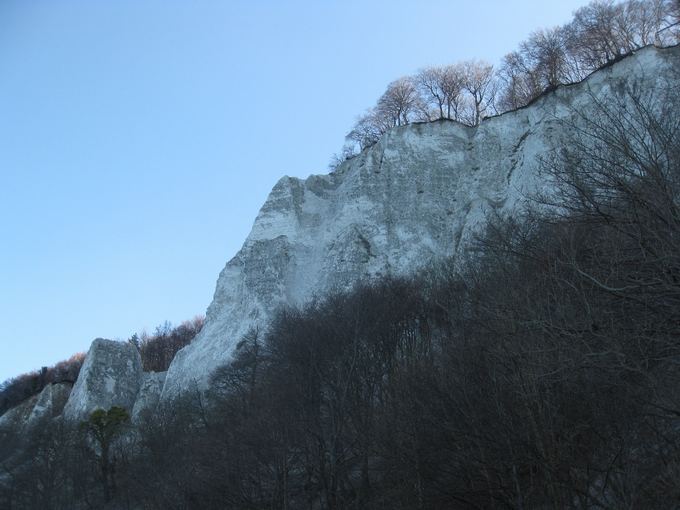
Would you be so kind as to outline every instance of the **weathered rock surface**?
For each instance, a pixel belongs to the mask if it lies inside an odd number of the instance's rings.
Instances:
[[[154,412],[158,403],[162,390],[167,372],[151,372],[143,374],[143,378],[132,410],[131,417],[133,423],[137,422],[142,419],[147,415]]]
[[[252,326],[264,331],[272,314],[282,305],[297,305],[334,289],[349,288],[360,280],[389,275],[403,275],[449,255],[465,259],[472,240],[490,214],[512,215],[521,213],[535,191],[550,192],[551,186],[540,174],[538,159],[563,146],[571,134],[565,125],[583,123],[596,101],[623,93],[626,88],[653,89],[664,76],[679,85],[680,47],[659,50],[650,46],[598,72],[579,84],[561,87],[524,108],[485,120],[479,127],[468,127],[448,120],[393,128],[374,146],[346,162],[329,175],[313,175],[305,179],[284,177],[276,184],[259,213],[242,248],[220,273],[203,329],[191,344],[178,353],[166,374],[143,374],[139,353],[131,344],[95,339],[62,413],[66,420],[80,421],[95,409],[116,405],[128,408],[135,422],[162,402],[169,401],[183,392],[206,389],[212,370],[229,361],[236,344]],[[58,413],[68,389],[54,386],[0,416],[0,427],[17,427]]]
[[[27,432],[34,427],[44,425],[46,421],[60,416],[71,391],[72,385],[69,383],[57,383],[53,384],[48,384],[40,393],[29,398],[17,406],[9,410],[0,417],[0,431],[11,431],[15,433]]]
[[[212,370],[229,360],[235,345],[251,326],[265,327],[275,309],[284,304],[298,304],[334,288],[346,288],[365,278],[409,273],[432,260],[451,255],[464,256],[473,236],[491,211],[513,215],[524,209],[527,196],[548,186],[537,171],[537,158],[561,147],[567,138],[560,120],[580,122],[578,113],[592,109],[594,99],[611,96],[634,84],[649,88],[672,65],[677,66],[679,48],[661,50],[650,47],[598,72],[580,84],[561,87],[525,108],[485,120],[478,128],[447,121],[411,125],[391,130],[373,147],[345,163],[329,175],[314,175],[304,180],[285,176],[275,185],[242,248],[221,272],[202,333],[175,357],[168,372],[161,400],[165,400],[196,387],[205,388]]]
[[[0,431],[20,431],[25,427],[32,412],[39,395],[35,395],[4,413],[0,418]]]
[[[98,408],[108,409],[113,406],[121,406],[130,411],[133,407],[143,379],[142,365],[139,352],[132,344],[98,338],[94,340],[87,355],[78,378],[63,411],[64,418],[69,421],[79,421],[84,419],[93,411]]]
[[[57,383],[53,384],[48,384],[39,395],[27,420],[28,427],[39,424],[45,419],[55,418],[61,414],[72,390],[72,385],[69,383]]]

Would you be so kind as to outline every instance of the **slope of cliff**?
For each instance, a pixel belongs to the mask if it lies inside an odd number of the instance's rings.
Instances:
[[[229,361],[238,342],[253,327],[262,332],[279,306],[299,304],[335,289],[347,289],[359,281],[383,276],[409,274],[432,261],[451,256],[464,261],[474,235],[492,212],[510,216],[521,213],[537,191],[550,192],[551,186],[540,173],[538,159],[562,148],[572,134],[567,126],[585,123],[595,102],[623,94],[629,89],[648,91],[680,81],[680,46],[664,49],[648,47],[591,75],[586,81],[549,92],[525,108],[483,121],[479,127],[469,127],[450,121],[414,124],[392,129],[377,144],[339,166],[333,173],[300,179],[285,176],[274,186],[242,248],[220,273],[204,327],[192,343],[177,354],[167,373],[143,374],[138,354],[127,344],[95,340],[73,391],[68,386],[33,398],[2,416],[2,425],[18,430],[38,416],[61,414],[74,422],[82,419],[95,408],[122,404],[136,418],[153,411],[158,402],[169,402],[181,393],[207,388],[212,370]]]
[[[277,183],[263,206],[243,247],[221,272],[203,330],[193,342],[176,355],[165,380],[161,401],[168,401],[185,391],[206,388],[212,370],[229,360],[237,343],[250,328],[264,330],[276,309],[282,305],[297,305],[333,289],[351,287],[355,282],[384,275],[405,275],[434,260],[451,255],[464,258],[472,239],[490,213],[518,214],[536,191],[549,191],[550,185],[540,177],[537,159],[561,147],[568,137],[564,120],[578,126],[595,101],[620,94],[628,88],[652,89],[662,76],[678,69],[679,47],[664,49],[649,47],[597,72],[579,84],[558,88],[525,108],[483,121],[479,127],[469,127],[450,121],[408,125],[390,130],[377,144],[341,165],[330,175],[313,175],[304,180],[285,176]]]

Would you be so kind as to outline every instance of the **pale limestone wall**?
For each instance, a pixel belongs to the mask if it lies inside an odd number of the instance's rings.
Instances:
[[[98,408],[108,409],[113,406],[121,406],[131,412],[135,402],[143,377],[141,358],[138,351],[133,344],[103,339],[99,338],[93,341],[63,412],[64,418],[70,421],[79,421],[85,419],[93,411]]]
[[[560,88],[522,109],[486,120],[475,128],[447,121],[409,125],[391,130],[374,146],[342,165],[330,175],[313,175],[306,179],[284,177],[276,184],[259,213],[242,248],[220,273],[213,300],[207,311],[206,323],[200,335],[177,355],[168,372],[161,400],[166,401],[186,391],[206,388],[212,370],[230,360],[234,347],[250,327],[265,328],[275,309],[282,304],[299,304],[331,289],[351,287],[357,281],[388,274],[397,275],[412,272],[427,263],[450,255],[463,260],[477,231],[491,212],[515,216],[525,208],[527,198],[537,191],[550,192],[551,186],[537,171],[537,158],[563,146],[567,137],[561,122],[567,120],[579,121],[576,111],[589,111],[595,98],[605,99],[634,84],[649,91],[672,65],[677,67],[679,48],[660,50],[650,47],[598,72],[579,84]]]

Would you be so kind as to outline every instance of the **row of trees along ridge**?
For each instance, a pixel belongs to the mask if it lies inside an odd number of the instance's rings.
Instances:
[[[412,76],[402,77],[390,83],[376,105],[360,116],[346,138],[346,143],[341,154],[333,157],[331,168],[378,141],[389,129],[412,122],[450,119],[472,126],[479,124],[483,118],[523,107],[545,92],[559,85],[578,82],[594,71],[646,45],[669,46],[680,42],[680,0],[626,0],[617,4],[612,0],[597,0],[575,11],[572,21],[565,25],[536,31],[514,51],[506,55],[498,68],[484,61],[472,60],[451,65],[425,67]]]

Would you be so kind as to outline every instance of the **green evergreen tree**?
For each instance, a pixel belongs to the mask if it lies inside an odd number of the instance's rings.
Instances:
[[[82,428],[94,443],[96,448],[94,454],[98,456],[105,501],[110,501],[115,491],[115,480],[114,476],[115,466],[115,459],[111,453],[111,447],[115,440],[121,433],[125,425],[130,419],[129,413],[124,408],[117,406],[113,406],[107,411],[103,409],[98,409],[92,412],[87,420],[81,423]]]

